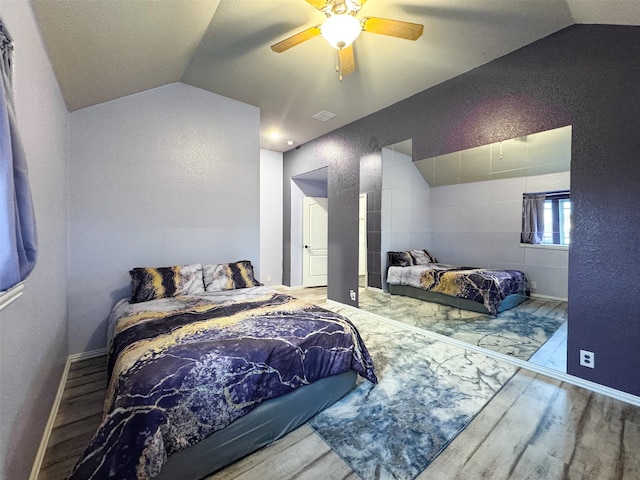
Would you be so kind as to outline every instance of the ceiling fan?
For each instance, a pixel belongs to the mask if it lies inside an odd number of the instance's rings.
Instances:
[[[355,72],[355,63],[352,43],[362,31],[386,35],[409,40],[416,40],[422,35],[424,26],[420,24],[374,17],[365,17],[359,20],[355,17],[367,0],[304,0],[325,14],[327,18],[322,24],[311,27],[270,46],[275,53],[281,53],[314,37],[321,35],[332,46],[338,50],[338,58],[337,71],[342,82],[342,76]]]

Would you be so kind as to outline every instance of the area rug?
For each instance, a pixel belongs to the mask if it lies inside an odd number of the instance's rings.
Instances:
[[[325,305],[351,319],[359,330],[374,360],[379,383],[375,385],[361,379],[355,389],[341,400],[310,420],[309,424],[364,480],[385,479],[411,480],[424,470],[430,463],[467,425],[515,372],[517,367],[439,340],[428,337],[414,330],[387,322],[365,312],[358,312],[336,305]]]
[[[501,313],[495,316],[473,312],[399,295],[390,295],[372,290],[361,290],[359,302],[360,308],[420,328],[527,361],[558,329],[567,319],[567,302],[537,298],[532,298],[514,308]]]

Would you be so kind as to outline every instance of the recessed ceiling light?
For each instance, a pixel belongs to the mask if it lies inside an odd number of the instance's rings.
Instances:
[[[292,140],[288,140],[287,143],[289,146],[293,145],[294,143],[294,141]]]
[[[274,132],[270,134],[270,138],[275,139],[281,138],[280,137],[280,133],[276,132]]]
[[[319,112],[312,116],[312,118],[313,118],[320,121],[326,121],[336,116],[336,114],[332,112],[324,110]]]

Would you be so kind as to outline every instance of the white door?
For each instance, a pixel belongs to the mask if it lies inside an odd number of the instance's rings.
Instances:
[[[328,198],[322,198],[304,197],[303,232],[304,251],[303,254],[303,287],[323,286],[327,286],[327,266],[328,244]]]

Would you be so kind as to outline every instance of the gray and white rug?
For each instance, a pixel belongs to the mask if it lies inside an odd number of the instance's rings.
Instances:
[[[537,298],[532,298],[510,310],[500,313],[496,316],[478,313],[398,295],[390,295],[374,290],[360,290],[359,303],[361,309],[423,329],[527,361],[558,329],[567,319],[567,302]]]
[[[466,426],[517,370],[514,366],[423,335],[415,331],[386,322],[364,312],[360,313],[335,305],[324,306],[339,312],[351,319],[357,326],[375,362],[379,384],[374,386],[370,382],[361,380],[350,394],[309,421],[310,425],[364,480],[383,479],[410,480],[419,474]]]

